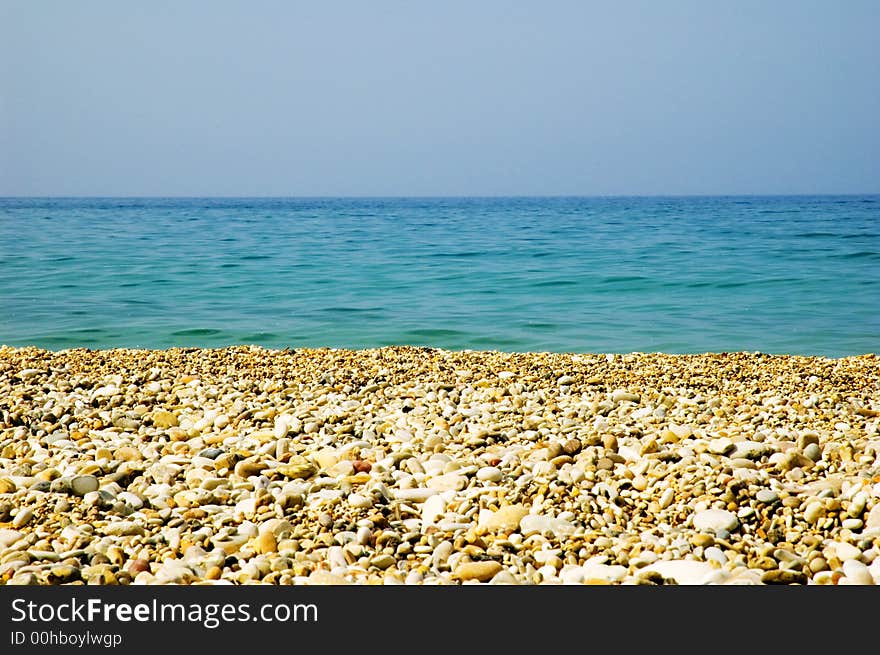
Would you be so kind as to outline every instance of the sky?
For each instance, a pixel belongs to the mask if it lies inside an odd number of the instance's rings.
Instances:
[[[880,193],[880,3],[875,0],[607,1],[356,1],[152,2],[0,0],[0,196],[377,196],[648,195]]]

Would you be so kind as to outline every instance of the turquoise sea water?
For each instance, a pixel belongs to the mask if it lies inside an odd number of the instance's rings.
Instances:
[[[352,199],[0,199],[0,343],[51,348],[210,346],[251,343],[277,348],[314,346],[357,347],[408,344],[457,349],[581,352],[716,352],[737,350],[839,356],[880,351],[880,196],[808,197]]]

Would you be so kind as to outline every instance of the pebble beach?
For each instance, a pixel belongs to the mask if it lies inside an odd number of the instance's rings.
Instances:
[[[274,350],[248,346],[211,349],[48,350],[0,346],[0,584],[654,584],[746,584],[871,585],[880,581],[880,359],[873,354],[835,359],[740,352],[696,355],[511,353],[406,347]]]

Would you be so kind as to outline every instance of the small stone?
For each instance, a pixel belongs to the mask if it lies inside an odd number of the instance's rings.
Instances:
[[[128,446],[124,446],[115,450],[112,457],[117,460],[126,462],[133,461],[140,461],[143,457],[139,450],[133,447]]]
[[[19,509],[12,522],[13,528],[20,528],[25,526],[34,518],[34,513],[32,509],[28,507]]]
[[[865,525],[866,529],[871,530],[871,529],[880,528],[880,502],[878,502],[870,511],[865,521]]]
[[[81,497],[90,492],[98,490],[99,486],[99,480],[93,475],[79,475],[72,478],[70,482],[70,489],[73,494]]]
[[[828,564],[825,558],[820,556],[816,556],[810,561],[809,566],[811,572],[816,573],[823,571],[828,570]]]
[[[708,509],[696,513],[693,518],[693,525],[697,530],[714,532],[718,532],[724,530],[730,532],[736,529],[739,524],[737,517],[734,513],[725,510],[717,509]]]
[[[273,435],[276,440],[281,439],[287,436],[290,430],[289,419],[290,417],[283,415],[276,418],[274,422]]]
[[[796,468],[807,469],[813,466],[814,460],[809,458],[795,450],[791,450],[785,453],[775,453],[771,458],[771,460],[776,457],[781,456],[778,462],[778,466],[784,471],[791,471]]]
[[[30,586],[39,584],[39,581],[35,574],[30,572],[24,573],[17,573],[5,584],[10,585]]]
[[[12,480],[7,477],[3,477],[5,478],[0,478],[0,494],[12,493],[16,491],[17,486]]]
[[[817,585],[836,585],[842,576],[839,571],[830,571],[827,570],[816,573],[813,577],[812,582]]]
[[[70,565],[58,565],[52,567],[49,572],[48,581],[53,584],[63,584],[80,578],[80,569]]]
[[[492,466],[487,466],[479,469],[476,474],[477,479],[483,481],[498,482],[502,479],[503,475],[502,471],[496,467]]]
[[[519,525],[520,531],[525,538],[534,534],[542,534],[549,533],[556,537],[565,536],[572,534],[575,528],[570,522],[557,518],[533,514],[526,514],[521,520]]]
[[[697,533],[692,536],[690,540],[691,544],[697,547],[702,547],[704,548],[712,546],[715,542],[715,538],[711,535],[704,533]]]
[[[179,424],[177,416],[171,412],[166,410],[159,409],[154,411],[153,412],[151,418],[154,426],[161,429],[165,429],[178,426]]]
[[[7,548],[18,541],[20,538],[24,536],[20,531],[7,528],[0,528],[0,550]]]
[[[352,461],[352,465],[355,473],[368,473],[372,470],[372,465],[369,461],[357,459]]]
[[[624,389],[616,389],[611,396],[611,401],[615,403],[622,402],[631,402],[638,403],[640,400],[640,395],[628,391]]]
[[[454,548],[453,544],[449,540],[444,540],[436,546],[432,554],[432,566],[439,569],[440,567],[444,566],[452,553]]]
[[[583,446],[580,440],[576,438],[572,438],[564,442],[562,447],[564,453],[570,456],[574,456],[580,452]]]
[[[502,569],[490,580],[489,584],[496,585],[519,585],[519,580],[506,569]]]
[[[370,565],[378,568],[381,570],[385,570],[393,566],[396,562],[395,558],[391,555],[387,554],[380,554],[373,557],[370,561]]]
[[[721,438],[713,439],[709,444],[709,451],[714,454],[721,455],[725,455],[731,452],[735,448],[734,444],[729,438]]]
[[[587,562],[581,567],[583,576],[582,584],[605,584],[622,581],[628,573],[628,568],[620,565],[612,565],[596,562]]]
[[[108,524],[103,528],[104,534],[111,536],[133,536],[138,535],[142,537],[145,533],[144,527],[132,521],[117,521]]]
[[[258,475],[267,468],[267,463],[260,461],[247,459],[239,462],[235,465],[234,470],[235,475],[245,479],[254,476]]]
[[[446,507],[446,502],[442,496],[435,494],[428,498],[424,503],[422,507],[421,517],[424,525],[429,525],[434,523],[445,515]]]
[[[351,583],[343,577],[321,569],[316,569],[308,576],[308,584],[313,585],[329,585],[333,586],[344,585],[348,585]]]
[[[825,504],[818,501],[813,501],[807,505],[804,511],[804,520],[811,524],[816,524],[820,520],[826,516]]]
[[[474,580],[485,582],[490,580],[504,568],[499,562],[492,560],[476,562],[464,562],[458,565],[453,573],[453,577],[463,581]]]
[[[427,486],[436,491],[461,491],[467,484],[467,477],[453,473],[449,473],[430,478],[426,482]]]
[[[359,509],[367,509],[373,506],[374,503],[372,497],[358,493],[350,493],[347,499],[348,503],[354,508]]]
[[[804,456],[813,462],[818,462],[822,457],[822,451],[820,447],[816,443],[812,443],[807,446],[803,451]]]
[[[756,501],[766,504],[772,504],[778,501],[779,499],[778,493],[772,490],[768,489],[762,489],[756,493]]]
[[[863,563],[854,559],[849,559],[842,564],[842,570],[848,584],[863,585],[875,585],[874,580],[868,567]]]
[[[43,371],[39,369],[31,368],[26,368],[18,371],[18,377],[22,380],[27,380],[37,376],[43,373]]]
[[[140,558],[136,559],[130,560],[126,568],[126,570],[134,576],[143,571],[150,571],[150,566],[149,561],[145,559]]]
[[[519,528],[520,522],[529,512],[522,504],[511,505],[503,506],[491,514],[480,518],[479,525],[489,531],[503,531],[508,533],[516,531]]]
[[[731,459],[739,458],[743,458],[752,460],[756,460],[774,453],[775,449],[771,446],[762,442],[746,441],[742,441],[734,443],[734,448],[730,455]]]
[[[834,556],[842,562],[860,558],[862,554],[861,550],[851,544],[844,542],[834,542],[826,546],[834,552]]]
[[[680,585],[701,585],[706,583],[711,575],[717,570],[711,563],[694,560],[661,560],[653,563],[641,570],[659,573],[665,579],[673,579]]]
[[[270,530],[258,535],[258,536],[254,541],[254,550],[259,554],[267,554],[277,552],[277,542],[274,534]]]
[[[807,432],[801,434],[798,438],[797,443],[797,447],[803,451],[810,445],[819,445],[819,435],[813,432]]]
[[[768,585],[779,585],[802,584],[806,584],[807,580],[807,575],[800,571],[789,569],[775,569],[764,572],[761,577],[761,582]]]
[[[317,471],[317,467],[303,457],[296,456],[292,458],[286,464],[282,464],[273,470],[288,478],[295,479],[306,479],[312,477]]]

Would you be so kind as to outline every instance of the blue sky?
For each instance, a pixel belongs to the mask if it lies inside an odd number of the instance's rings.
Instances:
[[[848,193],[880,192],[880,38],[880,1],[744,1],[589,2],[388,2],[16,2],[0,0],[0,195],[598,195]]]

